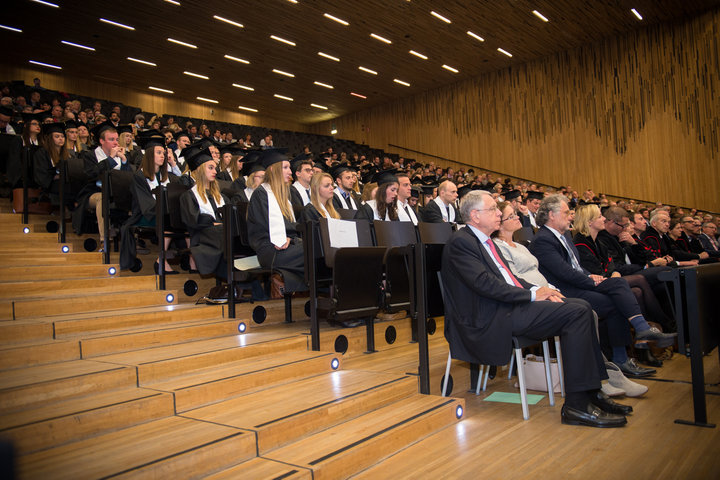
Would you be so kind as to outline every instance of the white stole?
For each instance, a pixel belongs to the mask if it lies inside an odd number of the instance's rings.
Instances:
[[[449,207],[450,214],[448,218],[448,208],[439,196],[432,200],[438,205],[444,222],[455,222],[455,212],[451,205]]]
[[[404,204],[398,200],[397,203],[397,207],[398,219],[401,221],[411,221],[415,225],[417,225],[417,219],[413,210],[407,203]],[[406,212],[405,207],[408,207]]]
[[[281,247],[285,245],[287,241],[287,236],[284,219],[280,206],[272,191],[271,186],[267,183],[263,183],[262,187],[266,190],[268,199],[268,209],[269,231],[271,243],[277,247]]]
[[[372,199],[367,201],[366,204],[367,205],[371,207],[374,215],[374,220],[379,220],[392,221],[389,217],[389,211],[391,207],[390,205],[387,205],[387,209],[386,211],[385,218],[384,219],[380,218],[379,213],[377,209],[376,200]]]
[[[299,192],[300,196],[303,201],[303,206],[308,204],[310,203],[310,199],[306,190],[300,183],[301,182],[296,181],[291,185]]]
[[[94,152],[98,163],[108,157],[102,149],[102,147],[98,146],[95,150]],[[118,157],[113,157],[113,158],[116,162],[116,164],[114,168],[116,170],[120,170],[122,165],[122,160]]]
[[[156,195],[152,192],[154,189],[158,187],[159,183],[157,179],[157,176],[153,176],[152,180],[145,177],[148,185],[150,189],[152,195],[154,199],[156,199]],[[169,178],[162,182],[162,185],[165,186],[169,183]]]
[[[344,206],[344,208],[350,209],[357,210],[358,208],[354,201],[352,194],[348,194],[349,196],[349,201],[351,205],[352,206],[348,206],[343,195],[343,193],[339,187],[336,187],[334,191],[335,193],[339,198],[341,202]]]
[[[208,197],[206,195],[206,201],[203,201],[199,194],[198,187],[198,183],[191,189],[198,203],[199,209],[201,213],[206,214],[211,216],[217,220],[214,210],[210,202]],[[219,208],[224,205],[224,201],[221,196],[220,202],[215,205]]]

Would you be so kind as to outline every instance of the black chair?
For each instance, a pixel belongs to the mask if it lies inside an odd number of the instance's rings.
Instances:
[[[525,246],[527,246],[531,243],[534,238],[535,234],[533,227],[524,227],[514,232],[513,237],[513,241],[520,243]]]
[[[452,227],[449,223],[436,223],[418,222],[418,232],[422,249],[425,257],[425,273],[427,281],[427,288],[426,292],[427,304],[427,315],[431,317],[444,315],[444,305],[440,286],[437,274],[441,271],[442,253],[443,249],[453,232]]]
[[[355,219],[355,215],[357,212],[357,210],[347,209],[339,209],[335,210],[337,211],[341,219],[346,220],[353,220]]]
[[[109,237],[110,226],[114,226],[118,229],[130,216],[132,208],[132,196],[130,190],[134,173],[129,171],[115,170],[105,170],[102,176],[102,212],[104,220],[104,230],[103,234],[104,240],[103,251],[104,263],[110,264]],[[115,243],[115,250],[118,251],[118,239],[116,236]]]
[[[399,222],[373,221],[377,246],[388,247],[384,258],[385,270],[385,293],[384,310],[388,313],[393,313],[405,310],[413,317],[415,312],[414,297],[414,291],[411,287],[410,279],[414,277],[414,272],[410,272],[415,247],[418,242],[416,230],[412,222]]]

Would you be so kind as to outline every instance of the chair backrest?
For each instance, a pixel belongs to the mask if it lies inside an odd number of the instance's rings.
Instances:
[[[132,198],[131,187],[133,180],[134,172],[118,170],[110,170],[110,192],[111,200],[114,204],[115,209],[125,212],[130,212],[132,209]]]
[[[336,209],[336,210],[340,216],[341,219],[346,220],[352,220],[354,219],[357,212],[356,210],[348,209]]]
[[[375,220],[373,223],[375,231],[376,240],[378,246],[399,247],[413,244],[417,244],[418,240],[416,229],[412,222],[388,221],[383,221]]]
[[[320,227],[320,236],[322,244],[322,248],[325,255],[325,263],[329,268],[333,268],[335,263],[335,254],[339,248],[332,246],[331,235],[329,227],[328,219],[322,217],[319,221]],[[345,224],[349,229],[354,229],[358,247],[368,247],[373,246],[373,241],[369,222],[362,220],[340,220],[349,223]]]
[[[526,246],[534,239],[535,233],[533,227],[529,226],[530,227],[523,227],[513,233],[513,241],[520,243]]]
[[[180,202],[180,197],[190,188],[177,181],[172,181],[167,185],[166,206],[166,211],[168,215],[169,225],[165,226],[179,231],[188,229],[182,220]]]
[[[445,222],[439,223],[418,222],[418,230],[420,241],[424,244],[440,244],[444,245],[450,238],[453,232],[451,224]]]
[[[427,316],[439,316],[444,314],[444,305],[440,283],[438,279],[438,274],[441,270],[443,249],[453,232],[452,226],[448,223],[436,223],[418,222],[418,228],[419,234],[425,258],[427,312]]]
[[[410,267],[407,246],[418,244],[416,229],[412,222],[388,221],[376,221],[374,223],[377,245],[389,247],[384,258],[385,268],[386,286],[385,309],[389,312],[394,312],[411,308],[411,294]]]

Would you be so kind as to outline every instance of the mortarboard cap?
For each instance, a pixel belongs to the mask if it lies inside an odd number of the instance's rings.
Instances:
[[[118,125],[118,127],[116,127],[118,134],[119,135],[123,133],[132,133],[133,131],[132,126],[130,125]]]
[[[378,184],[378,186],[385,184],[392,183],[396,183],[399,181],[395,175],[397,169],[390,169],[375,173],[372,180],[373,182]]]
[[[156,129],[150,129],[142,132],[136,139],[136,141],[140,147],[146,150],[155,146],[166,147],[166,141],[165,137],[161,132]]]
[[[536,199],[541,200],[544,198],[544,194],[542,192],[536,191],[529,191],[526,198],[526,201]]]
[[[65,124],[61,122],[57,122],[53,123],[42,124],[42,135],[50,135],[53,133],[62,133],[64,136],[65,130]]]
[[[510,201],[515,199],[521,197],[521,191],[517,189],[513,190],[511,190],[504,195],[504,197],[506,201]]]
[[[98,141],[104,132],[111,129],[117,132],[116,128],[110,121],[106,121],[95,126],[92,130],[93,137]]]
[[[38,123],[41,123],[43,119],[39,113],[22,113],[22,118],[25,123],[28,123],[34,120],[38,121]]]
[[[284,161],[288,161],[287,152],[287,148],[273,148],[261,151],[259,162],[260,161],[265,169],[276,163]]]
[[[66,121],[65,122],[65,130],[73,129],[77,129],[78,125],[79,122],[75,121],[77,120],[68,120]]]
[[[192,152],[191,156],[185,158],[186,162],[188,165],[191,171],[195,171],[199,167],[205,163],[209,161],[214,161],[211,153],[207,147],[202,147]]]
[[[421,188],[416,186],[412,186],[414,187],[411,187],[411,197],[415,198],[419,198],[419,197],[421,193]]]

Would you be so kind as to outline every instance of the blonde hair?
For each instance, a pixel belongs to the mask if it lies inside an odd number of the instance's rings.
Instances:
[[[576,208],[575,214],[575,218],[573,222],[576,232],[586,236],[590,235],[589,227],[589,223],[598,218],[601,214],[599,207],[593,204],[587,204],[585,205],[581,205]]]
[[[132,133],[126,132],[124,132],[120,134],[118,141],[119,146],[120,146],[127,149],[128,151],[132,151],[134,147],[132,140],[133,138]],[[130,136],[131,142],[130,140],[129,145],[126,146],[127,142],[127,137]]]
[[[285,182],[283,172],[283,165],[286,161],[281,161],[273,164],[266,168],[265,173],[265,181],[269,184],[278,203],[281,211],[284,217],[291,221],[295,221],[294,213],[290,204],[290,184]]]
[[[372,191],[376,188],[378,187],[378,183],[372,182],[364,185],[363,190],[361,197],[361,202],[366,202],[373,199]]]
[[[204,162],[190,174],[194,180],[195,180],[198,186],[197,190],[199,195],[203,202],[207,202],[206,190],[209,190],[212,196],[217,203],[222,199],[217,182],[214,181],[210,182],[206,176],[204,170]]]
[[[323,210],[320,206],[322,205],[327,211],[331,218],[339,219],[340,216],[335,209],[332,198],[328,199],[324,205],[322,204],[318,194],[318,190],[321,184],[322,180],[326,178],[329,179],[332,185],[333,180],[332,176],[327,173],[321,172],[313,175],[310,184],[311,196],[310,196],[312,205],[313,205],[323,218],[327,218]]]

